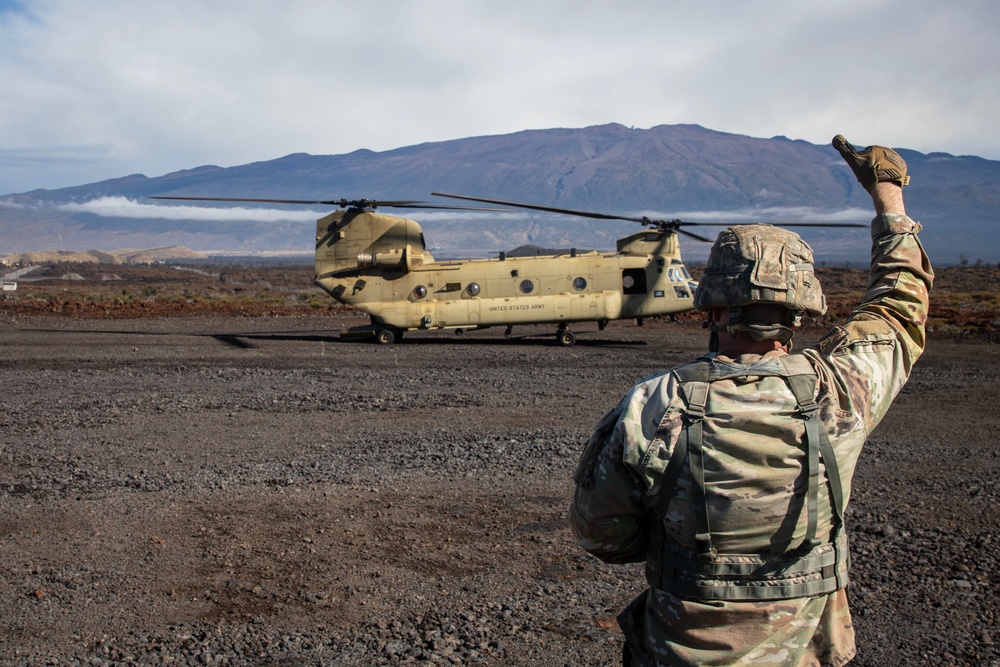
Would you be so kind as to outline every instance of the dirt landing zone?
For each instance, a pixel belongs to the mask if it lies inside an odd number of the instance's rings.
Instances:
[[[333,332],[358,321],[345,314],[239,317],[83,319],[0,312],[2,406],[0,430],[0,665],[140,664],[207,665],[615,665],[621,646],[613,616],[644,586],[640,566],[604,566],[576,548],[565,522],[576,458],[595,421],[637,378],[691,359],[704,349],[705,335],[695,322],[615,323],[604,331],[580,326],[577,346],[561,349],[548,337],[502,337],[502,331],[410,335],[394,347],[339,341]],[[1000,349],[983,338],[932,335],[928,352],[861,457],[849,521],[853,564],[851,594],[859,640],[858,665],[1000,665],[998,523]],[[801,344],[822,333],[809,330]]]

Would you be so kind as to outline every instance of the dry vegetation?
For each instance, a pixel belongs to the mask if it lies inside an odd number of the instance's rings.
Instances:
[[[64,263],[36,270],[19,281],[17,290],[2,307],[4,312],[27,315],[59,314],[71,317],[115,319],[156,316],[188,316],[211,315],[254,316],[267,315],[276,316],[336,311],[341,308],[312,284],[313,272],[311,265],[295,264],[272,266],[257,266],[193,264],[125,265],[117,266]]]
[[[18,282],[18,289],[0,304],[2,313],[29,315],[56,314],[70,317],[115,319],[157,316],[192,316],[215,315],[246,316],[287,316],[329,313],[344,310],[312,284],[313,266],[301,262],[272,265],[211,265],[203,263],[140,266],[136,265],[62,264],[39,268]],[[992,340],[1000,339],[1000,267],[978,266],[938,268],[932,300],[930,329],[939,333],[975,335]],[[864,292],[868,272],[862,269],[819,267],[818,272],[830,305],[828,316],[813,325],[824,327],[845,318]],[[680,319],[696,319],[700,316],[690,312]],[[692,272],[697,279],[701,267],[692,267]]]

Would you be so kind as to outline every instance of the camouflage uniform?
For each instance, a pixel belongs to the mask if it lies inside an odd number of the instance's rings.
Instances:
[[[756,598],[695,595],[662,571],[670,565],[661,555],[673,551],[706,561],[732,554],[751,554],[730,560],[758,563],[801,549],[811,530],[821,544],[814,552],[846,549],[846,542],[835,543],[839,533],[832,477],[840,476],[840,513],[850,496],[852,475],[862,446],[904,384],[925,343],[924,332],[932,270],[916,235],[921,226],[901,214],[882,214],[874,219],[871,279],[863,301],[845,324],[832,329],[815,348],[791,355],[782,350],[732,359],[713,353],[694,363],[723,378],[711,382],[704,398],[705,414],[700,420],[703,486],[696,484],[690,451],[680,467],[667,465],[688,431],[691,398],[685,392],[688,364],[641,380],[599,423],[581,459],[575,475],[577,488],[570,514],[571,527],[585,549],[608,563],[645,562],[649,587],[618,617],[635,665],[845,665],[855,654],[854,635],[846,594],[846,555],[822,571],[837,581],[812,595],[794,587],[811,577],[815,586],[820,575],[780,579],[789,594]],[[837,468],[831,476],[823,463],[813,465],[820,482],[811,486],[806,422],[786,377],[773,371],[781,361],[813,372],[814,398]],[[673,488],[668,505],[659,497],[662,488]],[[704,553],[704,532],[710,535],[711,555]],[[706,510],[699,526],[699,506]]]

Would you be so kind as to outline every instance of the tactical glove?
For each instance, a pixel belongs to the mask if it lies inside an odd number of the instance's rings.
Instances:
[[[832,139],[832,144],[851,168],[861,185],[869,192],[877,182],[895,182],[904,187],[909,184],[909,177],[906,173],[907,169],[905,162],[898,153],[891,149],[883,146],[869,146],[860,152],[842,136],[838,134]]]

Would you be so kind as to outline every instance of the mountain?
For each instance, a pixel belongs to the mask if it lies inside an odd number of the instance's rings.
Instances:
[[[40,190],[0,197],[0,255],[31,250],[182,246],[203,252],[310,251],[315,231],[308,217],[330,210],[318,205],[291,213],[292,207],[269,205],[268,210],[289,209],[285,220],[271,221],[254,218],[206,220],[208,213],[193,213],[189,219],[171,219],[147,197],[161,195],[310,199],[368,198],[437,201],[430,192],[441,191],[624,215],[654,214],[660,217],[741,221],[837,220],[867,223],[871,202],[832,147],[779,137],[764,139],[714,131],[695,125],[663,125],[644,130],[612,124],[575,129],[548,129],[421,144],[383,152],[361,150],[342,155],[293,154],[277,159],[233,167],[204,166],[151,178],[141,174],[58,190]],[[900,149],[914,182],[906,191],[909,213],[925,224],[924,242],[934,261],[949,263],[963,260],[1000,262],[1000,161]],[[408,210],[398,213],[421,221],[429,246],[441,248],[439,256],[495,252],[526,244],[553,247],[614,248],[614,239],[637,229],[634,224],[523,212],[502,215]],[[802,230],[822,261],[865,262],[869,240],[864,230]],[[695,260],[707,254],[708,244],[685,240],[684,255]],[[713,238],[719,228],[708,227],[703,234]]]

